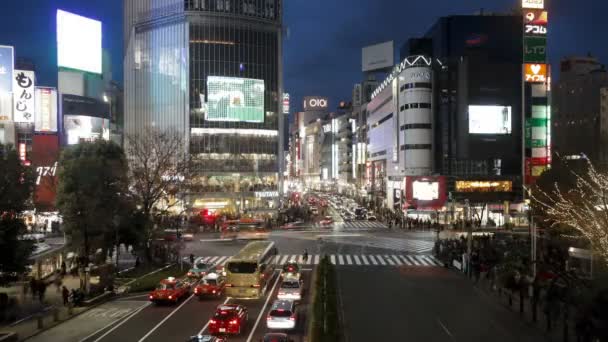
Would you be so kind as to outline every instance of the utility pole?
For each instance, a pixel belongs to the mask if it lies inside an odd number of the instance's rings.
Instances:
[[[471,225],[469,221],[470,215],[470,204],[468,199],[465,199],[464,218],[465,216],[464,223],[466,225],[467,231],[467,262],[466,266],[467,270],[467,275],[471,276],[471,268],[472,242],[472,223]]]

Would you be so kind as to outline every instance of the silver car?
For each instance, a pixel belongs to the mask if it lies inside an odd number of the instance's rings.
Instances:
[[[297,322],[298,316],[296,307],[295,302],[287,300],[276,300],[271,307],[266,321],[268,329],[281,329],[288,330],[295,329]]]
[[[289,278],[284,278],[279,289],[277,297],[280,300],[288,300],[299,301],[302,299],[303,289],[303,283],[301,279]]]

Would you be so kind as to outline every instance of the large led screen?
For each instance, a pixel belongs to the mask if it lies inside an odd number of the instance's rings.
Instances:
[[[260,123],[264,122],[264,94],[265,86],[263,80],[227,77],[209,76],[207,81],[208,97],[206,120],[211,121],[220,121],[249,122]]]
[[[58,9],[57,14],[57,35],[58,57],[58,66],[66,68],[79,70],[98,74],[102,74],[102,26],[101,22],[64,11]]]
[[[424,201],[430,201],[435,200],[439,198],[439,182],[433,181],[434,182],[419,181],[415,181],[412,183],[413,191],[413,199]]]
[[[77,144],[83,142],[88,142],[100,139],[109,140],[110,127],[110,123],[109,119],[89,116],[69,115],[64,115],[64,126],[68,144],[71,145]]]
[[[469,134],[510,134],[512,130],[512,122],[511,124],[512,111],[510,106],[478,105],[469,105]]]

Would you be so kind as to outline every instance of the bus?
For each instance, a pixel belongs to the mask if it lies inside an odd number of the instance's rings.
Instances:
[[[255,240],[267,240],[270,234],[270,230],[265,225],[264,220],[258,219],[241,219],[239,220],[234,220],[226,221],[222,226],[221,235],[221,239]]]
[[[225,266],[226,278],[226,296],[236,298],[260,298],[264,293],[267,284],[271,279],[275,270],[275,266],[272,259],[279,253],[273,241],[256,241],[249,243],[239,252],[228,260]]]

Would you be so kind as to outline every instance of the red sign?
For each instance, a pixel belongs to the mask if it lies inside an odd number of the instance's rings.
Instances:
[[[43,211],[55,211],[55,202],[57,179],[57,170],[59,155],[59,139],[57,135],[34,135],[33,140],[31,157],[33,166],[35,171],[36,180],[36,187],[34,201],[36,208]]]

